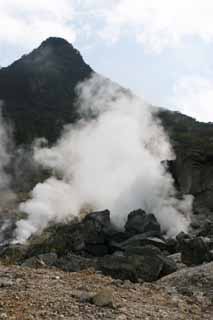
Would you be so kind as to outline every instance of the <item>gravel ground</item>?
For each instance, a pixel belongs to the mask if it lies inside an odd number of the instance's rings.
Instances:
[[[145,320],[166,319],[170,320],[183,319],[189,320],[192,319],[213,320],[213,307],[209,299],[206,296],[201,298],[184,296],[173,291],[172,288],[155,284],[133,284],[128,281],[122,282],[99,274],[92,270],[89,270],[77,273],[67,273],[54,269],[33,269],[14,266],[6,266],[0,265],[0,319],[32,320],[36,319],[61,320],[75,319],[81,320],[106,319],[127,320],[141,319]],[[113,306],[107,307],[99,307],[93,304],[89,303],[85,297],[95,294],[102,289],[110,289],[106,292],[112,292],[113,302]]]

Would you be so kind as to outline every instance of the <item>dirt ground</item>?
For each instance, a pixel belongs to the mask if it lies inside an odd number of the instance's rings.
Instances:
[[[188,320],[193,319],[213,319],[213,308],[210,301],[206,298],[190,297],[179,295],[171,288],[164,287],[154,284],[134,284],[128,281],[113,280],[112,278],[104,276],[92,270],[89,270],[77,273],[67,273],[54,269],[33,269],[14,266],[6,266],[0,265],[0,319],[29,320],[39,319],[57,320],[80,319],[84,320],[103,319],[129,320],[140,319],[146,320],[165,319],[171,320],[182,319]],[[87,301],[86,296],[94,294],[105,288],[109,288],[112,293],[113,305],[111,306],[99,307]]]

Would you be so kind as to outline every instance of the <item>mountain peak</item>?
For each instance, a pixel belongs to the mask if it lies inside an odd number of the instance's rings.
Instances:
[[[63,38],[57,37],[50,37],[48,38],[41,43],[41,47],[44,46],[50,45],[55,46],[72,46],[68,41]]]
[[[54,65],[56,67],[61,64],[65,63],[69,65],[70,63],[75,64],[85,64],[81,55],[79,51],[73,47],[73,45],[63,38],[51,37],[43,41],[39,47],[35,49],[29,54],[25,55],[19,60],[15,63],[25,63],[32,66],[37,66],[42,67],[43,65],[48,66]]]
[[[3,115],[14,122],[16,143],[26,143],[31,142],[36,137],[45,137],[50,141],[55,141],[59,135],[65,123],[72,123],[76,117],[75,104],[75,88],[78,83],[90,77],[93,70],[84,61],[79,51],[74,48],[66,39],[51,37],[42,42],[40,46],[11,65],[5,68],[0,69],[0,100],[4,101]]]

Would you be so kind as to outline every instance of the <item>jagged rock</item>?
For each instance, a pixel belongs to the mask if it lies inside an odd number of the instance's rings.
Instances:
[[[200,237],[196,237],[198,238],[190,239],[184,239],[181,244],[181,258],[182,262],[188,266],[197,265],[201,264],[205,262],[209,262],[213,259],[209,246],[207,242],[204,238]]]
[[[153,232],[156,234],[154,235],[160,235],[160,230],[161,232],[160,226],[157,220],[153,214],[146,214],[144,210],[139,209],[132,212],[128,215],[127,221],[125,225],[125,230],[131,234],[136,234],[140,233]]]
[[[125,241],[120,243],[114,243],[116,242],[111,243],[111,246],[117,247],[117,249],[120,249],[125,251],[128,247],[130,251],[131,249],[129,248],[139,247],[143,247],[148,245],[152,245],[162,250],[167,250],[167,243],[163,240],[156,237],[148,237],[150,236],[146,233],[144,234],[139,234],[131,237]]]
[[[82,222],[83,228],[83,236],[85,244],[85,251],[94,256],[103,256],[109,253],[108,241],[112,235],[116,232],[112,226],[110,220],[110,212],[107,210],[104,211],[89,213]]]
[[[136,282],[140,280],[151,282],[157,280],[160,276],[176,271],[175,263],[163,256],[161,252],[158,248],[151,246],[147,246],[138,254],[133,254],[122,256],[115,255],[109,256],[104,257],[98,261],[98,267],[103,273],[111,276],[115,278],[123,280],[127,279],[133,281],[131,282]]]
[[[110,227],[110,212],[107,210],[104,211],[89,213],[82,222],[82,223],[84,227],[84,238],[86,243],[93,244],[93,243],[97,244],[103,244],[105,241],[105,233]]]

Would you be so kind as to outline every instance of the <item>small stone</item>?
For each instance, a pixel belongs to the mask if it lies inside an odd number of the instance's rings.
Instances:
[[[11,279],[5,278],[1,278],[0,281],[0,287],[10,287],[14,285],[14,283]]]
[[[93,296],[91,300],[94,305],[102,307],[107,306],[113,306],[113,291],[111,289],[107,288],[101,290],[94,296]]]

